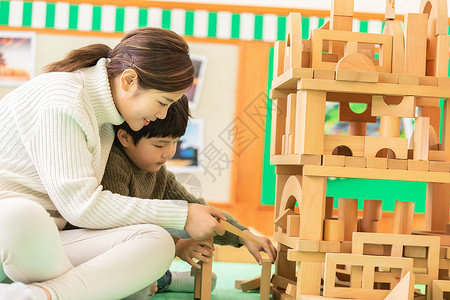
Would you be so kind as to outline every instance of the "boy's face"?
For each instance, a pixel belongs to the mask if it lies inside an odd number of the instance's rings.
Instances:
[[[173,157],[176,151],[176,147],[178,138],[171,138],[167,137],[163,138],[159,137],[155,137],[151,138],[142,138],[136,145],[133,143],[128,143],[127,147],[124,147],[125,151],[130,159],[132,160],[137,167],[148,172],[157,172],[166,161]]]

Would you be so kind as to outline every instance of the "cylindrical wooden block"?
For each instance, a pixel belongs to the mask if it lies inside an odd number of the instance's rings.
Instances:
[[[381,116],[380,119],[380,126],[379,133],[380,137],[399,137],[400,135],[400,117],[394,116]]]
[[[326,197],[325,213],[325,217],[326,219],[330,219],[333,218],[333,197]]]
[[[381,220],[382,214],[382,201],[380,200],[372,200],[366,199],[364,200],[363,213],[363,219],[377,221]]]
[[[344,240],[348,241],[352,239],[353,232],[357,232],[357,225],[358,203],[358,199],[343,198],[339,198],[338,213],[338,219],[344,221]]]
[[[414,214],[414,208],[415,202],[397,201],[396,200],[393,217],[393,222],[392,233],[401,234],[411,234]]]
[[[378,231],[378,223],[380,223],[376,220],[363,219],[365,218],[361,219],[360,220],[359,227],[358,231],[363,232],[370,232],[377,233]]]
[[[351,136],[366,136],[367,128],[367,123],[365,122],[349,122],[349,126],[348,135]]]
[[[325,219],[324,222],[324,240],[329,241],[343,241],[344,239],[344,221],[335,219]]]

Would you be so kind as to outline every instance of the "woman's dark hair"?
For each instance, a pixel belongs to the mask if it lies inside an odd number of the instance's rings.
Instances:
[[[106,65],[109,78],[112,78],[127,69],[131,69],[135,70],[138,76],[138,83],[140,88],[147,89],[154,89],[166,92],[174,92],[183,90],[188,88],[193,84],[195,70],[193,63],[189,55],[189,47],[185,40],[173,31],[159,28],[145,27],[131,31],[125,35],[119,44],[112,49],[108,46],[103,44],[94,44],[71,51],[63,60],[48,65],[45,69],[46,72],[72,72],[84,68],[94,66],[100,58],[109,58],[110,60]]]
[[[126,122],[119,125],[114,126],[115,132],[121,129],[125,130],[132,138],[135,145],[143,138],[161,137],[164,138],[168,137],[173,138],[178,138],[184,135],[185,133],[189,117],[191,117],[189,108],[188,99],[184,94],[180,99],[172,104],[168,109],[166,118],[162,119],[158,119],[152,122],[138,131],[133,131]],[[115,142],[117,146],[120,144],[116,136]]]

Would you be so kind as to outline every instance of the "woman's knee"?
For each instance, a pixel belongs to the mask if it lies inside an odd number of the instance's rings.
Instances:
[[[137,229],[133,237],[141,239],[151,239],[152,241],[157,240],[158,248],[163,250],[160,252],[161,258],[166,257],[171,262],[175,255],[175,246],[174,241],[171,235],[163,228],[159,226],[151,224],[142,224],[136,225]],[[154,243],[150,243],[154,249],[155,251]]]

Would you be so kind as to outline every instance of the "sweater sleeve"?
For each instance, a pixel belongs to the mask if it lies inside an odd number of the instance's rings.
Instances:
[[[26,143],[28,151],[48,195],[62,216],[70,223],[83,228],[98,229],[111,228],[135,224],[150,223],[170,228],[183,229],[185,224],[187,213],[187,205],[185,201],[163,201],[122,196],[102,189],[97,178],[102,171],[98,169],[99,162],[94,160],[94,157],[101,157],[97,151],[110,151],[110,146],[106,149],[101,149],[102,147],[91,144],[92,136],[100,136],[101,141],[112,140],[114,135],[112,127],[107,131],[94,132],[99,128],[85,120],[80,120],[78,115],[62,107],[50,107],[40,112],[40,119]],[[100,146],[108,147],[107,143]]]
[[[171,171],[167,171],[167,181],[165,194],[163,199],[182,199],[187,201],[190,203],[194,203],[204,205],[208,205],[206,201],[202,198],[197,198],[187,191],[185,187],[180,183],[177,180],[175,176]],[[232,233],[227,231],[223,236],[214,236],[214,243],[222,245],[230,245],[236,247],[243,246],[239,242],[239,237]],[[235,218],[228,213],[224,212],[225,217],[226,217],[228,222],[236,227],[241,230],[246,230],[248,228],[239,223]]]

